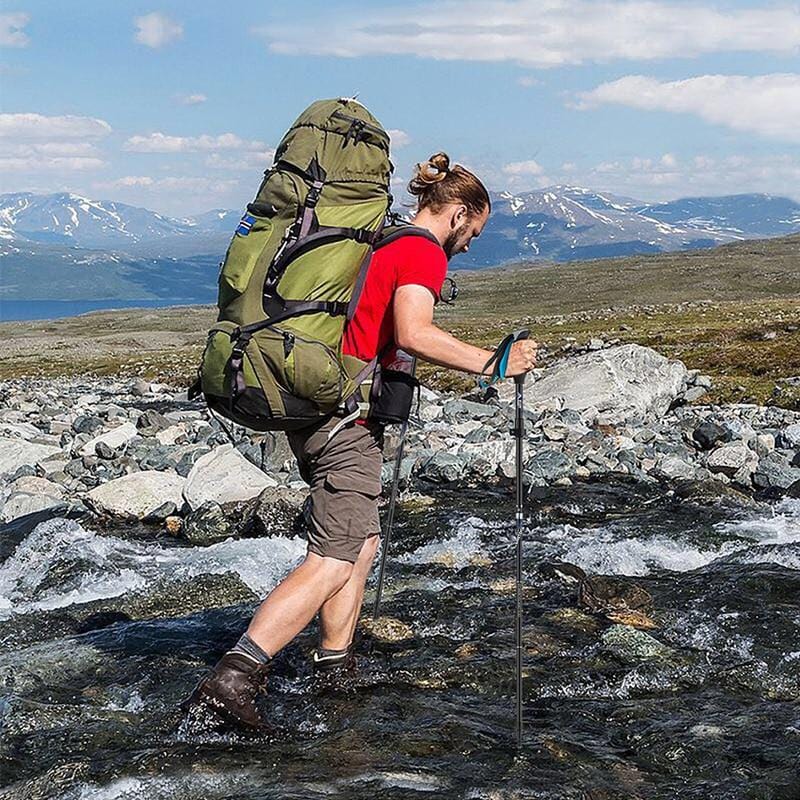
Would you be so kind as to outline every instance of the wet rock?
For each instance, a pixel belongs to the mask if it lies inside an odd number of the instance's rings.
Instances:
[[[61,452],[60,447],[53,445],[41,444],[14,438],[0,437],[0,476],[14,472],[22,466],[27,465],[34,467],[47,458]]]
[[[211,501],[207,501],[187,515],[180,533],[180,537],[197,546],[206,546],[227,539],[236,535],[237,529],[236,523],[230,515],[226,513],[218,503]]]
[[[377,618],[368,617],[360,619],[360,626],[364,631],[379,641],[389,643],[404,641],[414,637],[413,629],[406,623],[399,619],[386,616],[382,616]]]
[[[308,496],[307,492],[289,489],[284,487],[271,487],[263,490],[258,497],[246,503],[239,513],[242,521],[237,527],[238,534],[247,537],[282,536],[295,536],[302,535],[306,528],[306,521],[304,507]]]
[[[196,461],[187,478],[183,496],[194,510],[209,501],[222,503],[246,500],[257,495],[266,488],[277,486],[277,481],[271,476],[266,474],[252,464],[230,444],[219,446]]]
[[[700,424],[693,432],[692,437],[700,450],[710,450],[716,447],[720,444],[730,441],[731,435],[729,431],[725,428],[712,422],[707,421]]]
[[[96,487],[87,494],[87,501],[91,507],[98,512],[120,517],[144,518],[150,516],[165,503],[170,502],[176,508],[180,508],[183,504],[182,492],[186,483],[185,479],[174,473],[153,471],[140,471],[123,476]]]
[[[614,624],[600,635],[605,649],[624,662],[629,663],[648,659],[668,660],[675,655],[675,651],[663,644],[652,636],[640,630],[624,625]]]
[[[593,617],[580,610],[573,608],[562,608],[545,615],[545,619],[557,624],[583,632],[589,633],[594,632],[600,627],[600,623]]]

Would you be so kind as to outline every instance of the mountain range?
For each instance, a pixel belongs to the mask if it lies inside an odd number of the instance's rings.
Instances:
[[[0,195],[0,299],[142,299],[175,298],[184,302],[214,302],[218,267],[241,212],[222,208],[179,220],[123,203],[93,200],[70,193],[48,194],[14,193]],[[708,247],[735,240],[780,236],[800,231],[800,204],[790,199],[760,194],[688,198],[656,204],[570,186],[556,186],[523,194],[502,193],[492,194],[493,212],[482,235],[452,265],[458,268],[478,268],[516,261],[564,261]]]

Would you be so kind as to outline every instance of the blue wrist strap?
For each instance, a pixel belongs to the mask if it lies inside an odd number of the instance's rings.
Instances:
[[[529,330],[523,329],[507,335],[497,346],[493,354],[483,367],[482,372],[485,373],[491,368],[491,374],[488,380],[483,377],[479,378],[478,384],[481,389],[485,389],[497,382],[505,378],[512,345],[517,341],[529,338]]]

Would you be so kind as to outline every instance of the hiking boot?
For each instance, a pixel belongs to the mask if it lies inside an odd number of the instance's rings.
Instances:
[[[264,722],[255,704],[256,696],[266,691],[266,674],[268,665],[256,662],[239,652],[228,652],[200,682],[195,689],[189,699],[188,704],[201,703],[219,715],[235,723],[252,730],[263,730]]]
[[[332,651],[321,648],[315,649],[312,654],[312,662],[314,673],[324,673],[342,670],[341,671],[354,669],[356,665],[355,649],[352,643],[345,651]]]

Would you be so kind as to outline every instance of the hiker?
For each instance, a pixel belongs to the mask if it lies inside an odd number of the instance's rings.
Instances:
[[[256,695],[265,689],[268,662],[319,614],[320,643],[313,655],[315,669],[340,668],[353,662],[353,639],[363,599],[365,584],[378,548],[380,528],[377,503],[381,490],[383,428],[373,423],[335,415],[312,427],[286,432],[303,477],[310,485],[311,506],[307,557],[279,583],[258,608],[245,633],[197,687],[191,697],[250,729],[264,725],[255,704]],[[460,165],[451,166],[447,154],[439,152],[418,166],[407,190],[418,199],[413,224],[433,236],[404,236],[374,252],[355,313],[344,329],[343,352],[368,362],[381,353],[384,364],[396,360],[395,348],[443,367],[481,374],[493,353],[459,340],[432,323],[450,258],[469,249],[471,241],[480,235],[490,214],[490,198],[480,179]],[[536,342],[528,340],[513,343],[505,370],[507,376],[523,374],[535,366]]]

